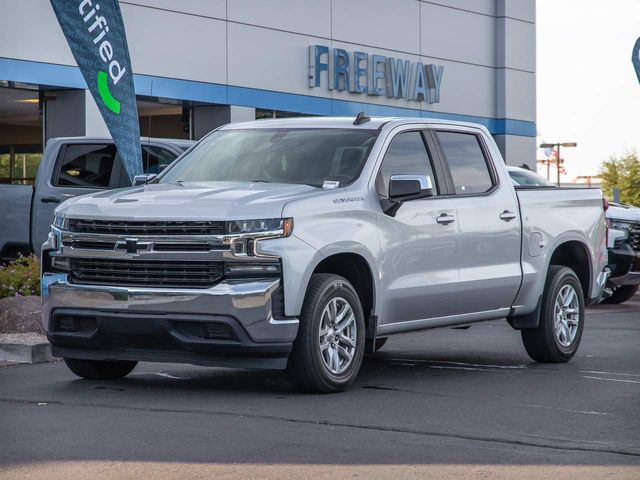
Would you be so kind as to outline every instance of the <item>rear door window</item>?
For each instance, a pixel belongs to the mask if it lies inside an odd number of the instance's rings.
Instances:
[[[116,153],[115,145],[111,144],[78,144],[74,145],[69,145],[64,148],[63,156],[59,165],[57,176],[54,182],[54,186],[71,186],[89,188],[107,188],[111,185],[111,180]]]
[[[55,177],[53,182],[54,186],[63,187],[102,188],[116,188],[130,185],[130,181],[127,176],[120,157],[114,144],[78,144],[66,146]],[[152,145],[142,145],[142,152],[143,172],[148,173],[158,173],[177,158],[177,154],[163,147]]]
[[[489,191],[495,184],[492,177],[490,169],[477,135],[467,133],[438,131],[436,134],[451,174],[456,194],[479,194]]]

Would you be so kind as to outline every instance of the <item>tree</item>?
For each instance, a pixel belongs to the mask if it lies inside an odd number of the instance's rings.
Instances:
[[[620,156],[612,156],[607,160],[603,162],[600,168],[599,175],[602,180],[602,189],[604,193],[609,199],[613,199],[613,189],[617,187],[620,191],[620,201],[631,205],[640,206],[640,160],[638,157],[638,153],[635,149],[626,152]]]

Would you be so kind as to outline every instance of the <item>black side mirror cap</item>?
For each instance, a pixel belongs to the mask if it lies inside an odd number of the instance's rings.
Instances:
[[[132,186],[138,186],[143,185],[148,183],[152,180],[158,175],[156,174],[141,174],[139,175],[135,175],[133,180],[132,182]]]
[[[430,197],[434,195],[434,191],[432,182],[430,176],[426,175],[391,175],[390,179],[388,196],[391,201],[399,203],[411,200]]]

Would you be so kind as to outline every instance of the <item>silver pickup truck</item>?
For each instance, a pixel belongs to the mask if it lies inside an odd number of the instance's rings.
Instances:
[[[49,139],[36,175],[35,185],[0,184],[0,203],[3,207],[0,217],[0,263],[15,259],[21,254],[26,255],[33,252],[39,255],[41,245],[46,241],[54,215],[54,209],[63,201],[74,196],[116,188],[129,186],[130,182],[125,171],[112,139],[93,137],[66,137]],[[143,165],[145,172],[158,173],[163,167],[167,166],[195,142],[188,140],[141,138]]]
[[[514,188],[495,142],[486,129],[478,125],[427,119],[370,118],[369,117],[269,120],[229,125],[215,130],[161,174],[136,187],[78,197],[59,205],[42,257],[43,320],[55,355],[64,358],[69,368],[80,377],[105,379],[126,376],[139,361],[181,362],[217,366],[284,369],[296,386],[311,392],[330,392],[345,389],[354,381],[365,353],[376,351],[390,335],[430,328],[466,326],[479,321],[503,318],[520,331],[528,354],[538,362],[566,362],[575,354],[582,336],[585,304],[599,301],[608,275],[605,221],[601,193],[597,190]]]

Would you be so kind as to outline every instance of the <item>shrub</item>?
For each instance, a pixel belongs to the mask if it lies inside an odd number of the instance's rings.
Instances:
[[[0,298],[33,295],[40,295],[40,274],[39,261],[35,255],[31,255],[27,257],[21,257],[7,265],[0,265]]]

